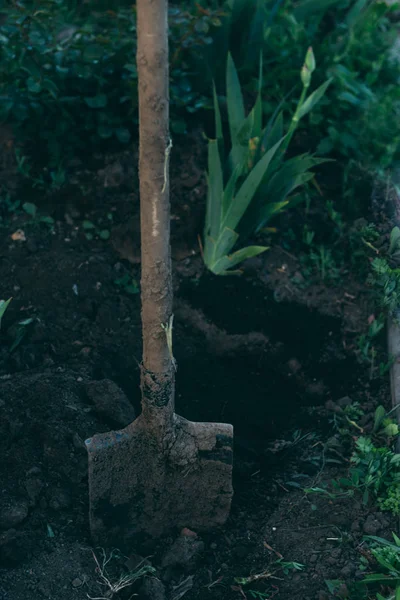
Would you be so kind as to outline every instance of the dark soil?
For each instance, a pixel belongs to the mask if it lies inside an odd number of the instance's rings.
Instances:
[[[370,416],[378,403],[389,403],[388,382],[369,378],[369,368],[357,362],[356,339],[364,330],[372,308],[369,290],[346,274],[335,287],[317,281],[296,285],[292,279],[300,270],[299,261],[276,244],[270,252],[249,263],[242,278],[216,278],[204,273],[198,251],[197,235],[201,228],[204,195],[203,158],[198,144],[190,147],[190,161],[184,150],[175,153],[172,179],[175,294],[174,351],[179,367],[177,375],[177,412],[193,420],[232,422],[235,428],[234,503],[228,525],[199,539],[184,531],[185,557],[178,558],[176,535],[145,547],[123,549],[125,558],[115,553],[108,566],[115,581],[140,561],[136,554],[149,558],[161,583],[137,583],[113,597],[129,598],[134,591],[142,598],[179,600],[251,598],[251,589],[280,599],[327,599],[326,579],[354,580],[359,576],[360,544],[364,533],[389,536],[395,525],[390,517],[362,504],[358,498],[333,501],[322,496],[306,496],[300,489],[317,486],[347,471],[349,450],[333,429],[333,408],[337,402],[359,401]],[[92,552],[88,522],[87,457],[83,441],[95,433],[126,425],[140,410],[139,369],[141,354],[140,297],[120,284],[124,275],[140,280],[139,236],[136,157],[128,154],[110,159],[97,158],[97,167],[87,171],[75,164],[77,182],[61,194],[53,194],[40,202],[41,214],[52,214],[55,219],[54,229],[21,213],[10,215],[4,210],[0,254],[1,298],[14,297],[3,320],[0,347],[0,445],[2,458],[0,468],[0,600],[111,598],[100,578]],[[110,240],[86,239],[82,221],[87,218],[100,229],[111,228]],[[303,570],[284,573],[272,564],[279,558],[303,564]],[[12,240],[18,229],[23,230],[25,241]],[[245,585],[234,578],[251,576],[255,580]],[[34,322],[21,327],[18,322],[30,318]],[[102,561],[102,549],[96,549],[97,560]]]

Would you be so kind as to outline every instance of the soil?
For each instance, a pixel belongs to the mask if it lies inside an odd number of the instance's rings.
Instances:
[[[94,158],[91,165],[74,164],[75,179],[66,191],[28,200],[39,204],[39,215],[52,215],[54,227],[19,212],[9,214],[3,206],[0,251],[1,298],[13,298],[3,319],[0,346],[0,444],[2,459],[0,466],[0,600],[112,598],[98,567],[106,551],[110,580],[115,581],[146,558],[157,571],[143,584],[142,578],[113,597],[129,598],[134,593],[151,600],[265,598],[309,600],[330,598],[325,580],[334,579],[353,581],[363,575],[359,569],[363,534],[390,536],[396,525],[391,515],[363,505],[358,497],[333,500],[321,495],[306,495],[302,489],[320,486],[348,470],[348,446],[334,428],[335,410],[351,401],[359,401],[366,413],[363,425],[368,429],[375,406],[390,403],[388,381],[370,378],[370,369],[357,360],[357,338],[364,330],[373,309],[370,291],[345,272],[337,285],[301,280],[301,261],[276,242],[268,253],[248,263],[242,278],[218,278],[203,272],[197,237],[201,229],[205,191],[203,150],[196,133],[186,148],[175,150],[172,163],[172,225],[175,290],[174,354],[178,364],[176,411],[191,420],[231,422],[235,426],[234,502],[227,526],[200,537],[188,530],[137,548],[124,548],[119,552],[92,548],[88,522],[87,456],[83,441],[94,434],[126,425],[140,411],[139,366],[141,355],[140,295],[125,284],[140,281],[139,235],[136,154]],[[286,574],[274,564],[277,558],[305,565]],[[26,202],[25,189],[14,182],[12,187]],[[96,232],[107,229],[111,239],[102,240]],[[85,218],[95,225],[96,230],[83,228]],[[252,577],[247,584],[234,578]],[[10,181],[14,181],[5,157]]]

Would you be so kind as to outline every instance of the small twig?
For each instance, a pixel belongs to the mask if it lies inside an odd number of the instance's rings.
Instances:
[[[162,188],[161,193],[165,192],[168,180],[168,169],[170,153],[173,145],[172,143],[172,139],[170,137],[168,145],[165,151],[164,170],[164,183]]]

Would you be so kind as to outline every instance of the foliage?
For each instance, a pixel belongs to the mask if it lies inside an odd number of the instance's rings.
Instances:
[[[135,56],[136,48],[136,14],[132,7],[113,10],[83,12],[66,0],[26,0],[17,4],[9,0],[1,10],[2,27],[0,41],[0,120],[12,125],[20,140],[26,143],[36,163],[48,165],[47,179],[51,182],[58,171],[63,171],[68,160],[105,147],[109,150],[128,143],[137,127],[137,77]],[[193,13],[174,8],[170,10],[172,73],[171,91],[172,129],[176,132],[186,131],[186,117],[204,106],[208,101],[192,88],[196,77],[191,68],[190,56],[196,56],[201,48],[211,42],[208,31],[221,25],[222,10],[203,12],[200,7]],[[33,178],[35,170],[32,166],[28,174]]]
[[[11,298],[6,301],[4,300],[0,300],[0,328],[1,326],[2,319],[11,301]]]
[[[400,228],[394,227],[390,236],[389,245],[386,255],[382,255],[374,259],[371,264],[372,268],[372,272],[368,281],[378,290],[379,301],[383,309],[391,315],[400,307],[400,269],[396,264],[400,255]]]
[[[393,452],[390,448],[384,447],[376,447],[370,438],[366,437],[360,437],[356,442],[355,450],[351,458],[351,465],[348,478],[341,478],[337,483],[336,487],[343,489],[351,489],[360,491],[363,496],[363,501],[365,504],[370,500],[371,495],[376,498],[382,510],[391,508],[395,514],[400,514],[400,504],[395,505],[396,490],[400,483],[400,455]]]
[[[396,27],[389,21],[390,12],[396,7],[390,7],[384,2],[342,0],[324,15],[299,13],[293,7],[294,2],[286,2],[276,21],[273,32],[269,35],[267,49],[270,58],[265,61],[272,84],[272,96],[281,97],[295,85],[295,71],[287,67],[289,55],[292,63],[299,61],[301,49],[312,44],[318,58],[321,77],[323,73],[332,78],[332,84],[325,98],[311,115],[307,125],[307,140],[318,142],[317,153],[332,155],[341,161],[343,208],[355,213],[365,207],[365,198],[361,204],[355,196],[355,189],[366,191],[366,171],[388,168],[399,155],[400,131],[398,127],[400,104],[400,91],[397,83],[400,72],[400,64],[392,58],[392,46],[396,38]],[[271,101],[266,108],[273,112]],[[303,3],[311,6],[313,1]]]
[[[209,140],[208,151],[208,191],[204,240],[204,263],[216,275],[238,272],[230,270],[246,259],[257,255],[267,249],[261,246],[251,246],[233,251],[239,239],[246,240],[252,233],[260,231],[272,217],[290,205],[290,194],[314,177],[311,168],[324,161],[307,154],[300,155],[287,159],[285,154],[300,120],[311,111],[323,96],[329,84],[328,80],[307,97],[307,93],[315,66],[313,53],[310,47],[301,71],[303,89],[287,133],[283,133],[283,114],[279,106],[265,128],[262,128],[261,91],[262,85],[262,62],[260,69],[257,98],[251,112],[246,117],[242,92],[232,56],[228,56],[226,76],[227,107],[230,139],[230,150],[226,160],[221,159],[225,154],[225,143],[219,106],[215,86],[214,93],[215,127],[216,139]]]
[[[363,553],[361,570],[369,569],[371,572],[367,573],[361,581],[349,584],[346,588],[346,596],[339,592],[342,587],[343,582],[339,580],[327,580],[326,584],[330,593],[336,597],[358,600],[365,597],[369,590],[390,589],[395,591],[388,596],[384,596],[376,591],[376,600],[397,600],[400,596],[400,538],[394,533],[392,533],[394,543],[383,538],[375,536],[366,536],[364,541],[369,542],[368,554]]]

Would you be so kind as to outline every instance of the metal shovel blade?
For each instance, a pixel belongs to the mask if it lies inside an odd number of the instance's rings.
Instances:
[[[157,435],[142,414],[131,424],[123,430],[96,435],[86,441],[89,458],[90,523],[93,538],[97,543],[118,544],[144,536],[159,537],[177,527],[187,527],[199,531],[224,524],[229,514],[232,496],[233,426],[228,424],[191,422],[175,414],[162,435]]]

